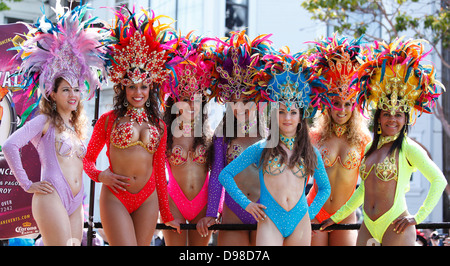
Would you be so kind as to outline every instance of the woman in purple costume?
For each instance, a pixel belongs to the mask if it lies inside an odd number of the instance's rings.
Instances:
[[[95,18],[86,24],[80,21],[88,8],[84,5],[67,12],[58,5],[55,10],[62,13],[55,15],[58,19],[56,26],[42,19],[31,28],[29,36],[19,49],[18,57],[23,57],[20,73],[24,79],[25,89],[34,90],[37,86],[43,96],[39,107],[40,115],[34,118],[8,138],[3,147],[4,156],[20,185],[27,193],[34,193],[32,200],[32,214],[37,223],[45,245],[81,245],[83,221],[83,184],[82,180],[83,164],[82,160],[86,152],[86,147],[82,141],[85,137],[86,119],[81,102],[81,93],[87,82],[91,88],[90,96],[100,84],[96,68],[104,73],[103,56],[105,50],[99,40],[103,39],[99,30],[87,33],[96,22]],[[20,149],[31,142],[37,150],[41,164],[41,181],[35,182],[30,181],[22,165]]]
[[[261,139],[260,122],[257,105],[257,92],[252,90],[249,86],[251,79],[251,71],[262,57],[261,52],[269,50],[270,46],[269,36],[261,36],[250,42],[244,31],[233,33],[231,37],[224,42],[220,42],[216,50],[216,66],[213,75],[215,79],[215,85],[213,95],[219,103],[227,103],[226,114],[216,130],[212,145],[213,162],[208,189],[208,202],[206,216],[198,222],[197,228],[206,235],[209,227],[217,222],[222,197],[224,190],[218,179],[219,174],[226,165],[236,158],[247,148]],[[225,192],[221,223],[226,224],[256,224],[257,222],[249,213],[242,208]],[[249,166],[234,178],[241,190],[253,201],[259,201],[260,190],[258,170],[255,166]],[[240,230],[234,231],[220,231],[218,235],[218,246],[246,246],[255,244],[256,231]],[[233,125],[227,125],[227,117],[231,116],[231,111],[234,116],[232,117]]]

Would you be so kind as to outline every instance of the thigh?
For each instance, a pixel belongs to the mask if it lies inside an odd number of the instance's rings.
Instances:
[[[398,233],[394,231],[393,232],[394,226],[390,225],[383,236],[382,243],[383,246],[415,246],[416,238],[416,230],[415,226],[408,226],[402,233]]]
[[[167,246],[186,246],[187,242],[187,230],[181,230],[181,233],[178,233],[175,229],[173,230],[163,230],[163,233],[166,247]],[[169,204],[172,215],[176,221],[177,220],[180,224],[184,224],[187,222],[186,221],[181,213],[178,209],[169,194]]]
[[[212,231],[210,230],[208,231],[208,235],[204,237],[203,237],[199,234],[197,230],[189,230],[188,233],[188,246],[207,246],[209,243],[212,235]],[[204,209],[197,215],[197,217],[190,221],[188,222],[191,224],[197,224],[198,221],[202,218],[206,216],[206,210],[207,206],[205,205]]]
[[[328,245],[331,246],[354,246],[356,245],[356,241],[358,234],[356,230],[335,230],[331,232],[330,232],[328,236],[329,236]],[[341,222],[341,224],[352,224],[356,223],[357,217],[356,219],[356,214],[354,211],[353,213]]]
[[[74,246],[80,246],[82,241],[84,221],[83,205],[81,203],[80,205],[69,217],[70,222],[71,234],[72,241]]]
[[[32,204],[32,213],[41,234],[43,242],[45,246],[61,246],[72,245],[71,238],[71,233],[69,217],[66,210],[63,205],[59,196],[55,190],[54,192],[45,195],[36,193],[33,195]]]
[[[267,216],[263,221],[258,222],[257,228],[256,241],[256,245],[259,246],[282,246],[283,244],[284,238],[281,233],[271,219]]]
[[[312,235],[311,240],[311,246],[328,246],[329,232],[319,231],[321,230],[315,230]]]
[[[159,208],[157,194],[155,190],[144,202],[136,211],[131,214],[134,226],[137,244],[139,246],[150,246],[153,235],[155,231],[158,218]]]
[[[284,245],[287,246],[310,246],[311,244],[311,220],[310,220],[308,212],[306,212],[306,213],[299,223],[297,225],[295,229],[284,241]]]
[[[358,235],[356,243],[357,246],[366,246],[379,245],[379,244],[372,236],[368,230],[364,222],[361,225],[359,232],[358,230]]]
[[[251,245],[250,236],[250,232],[248,231],[242,230],[223,230],[218,232],[218,246],[249,246]]]
[[[101,190],[100,199],[100,215],[103,228],[105,234],[107,238],[108,243],[112,246],[136,246],[137,244],[133,222],[133,221],[125,206],[122,203],[107,187],[108,186],[103,185]]]

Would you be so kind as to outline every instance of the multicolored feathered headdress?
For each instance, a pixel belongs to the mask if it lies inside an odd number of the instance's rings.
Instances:
[[[212,39],[195,36],[190,32],[186,37],[179,37],[173,32],[174,39],[164,44],[172,49],[168,56],[172,58],[174,75],[165,81],[161,88],[162,93],[177,99],[186,97],[193,101],[194,99],[194,95],[199,94],[205,96],[209,96],[209,90],[211,86],[211,75],[214,65],[211,51],[206,44],[207,41]]]
[[[317,99],[319,94],[318,89],[324,86],[321,82],[319,82],[317,77],[313,75],[312,65],[305,53],[298,53],[294,55],[290,55],[287,46],[286,49],[274,54],[268,54],[263,57],[264,65],[255,76],[256,79],[259,79],[258,86],[262,92],[262,97],[271,102],[280,102],[286,105],[288,111],[292,108],[303,109],[303,118],[312,116],[317,110],[318,103]],[[311,113],[308,109],[313,106],[313,110]]]
[[[435,79],[435,70],[433,66],[419,64],[432,51],[424,52],[423,40],[409,40],[404,43],[401,37],[390,44],[376,42],[371,48],[368,61],[361,66],[358,72],[358,78],[356,84],[361,89],[357,101],[363,107],[369,107],[369,106],[391,112],[393,114],[398,111],[404,112],[412,115],[413,108],[415,113],[420,112],[431,113],[431,109],[440,94],[442,94],[437,92],[436,84],[445,89],[443,85]]]
[[[230,37],[223,41],[219,41],[215,51],[215,68],[213,72],[213,93],[212,97],[215,97],[219,103],[228,102],[234,100],[244,99],[249,100],[259,100],[258,91],[251,88],[252,87],[252,77],[254,70],[262,56],[272,50],[271,46],[270,35],[260,35],[250,42],[249,38],[245,34],[245,30],[240,32],[232,32]]]
[[[169,24],[162,24],[159,20],[162,16],[155,17],[153,12],[150,14],[148,10],[141,9],[139,13],[130,10],[124,6],[118,10],[114,10],[115,18],[114,26],[110,27],[112,42],[109,46],[108,61],[107,59],[108,71],[112,82],[126,86],[142,82],[146,85],[152,86],[153,84],[160,85],[172,74],[168,67],[168,51],[162,47],[162,43],[168,30],[172,30]]]
[[[321,94],[325,96],[321,101],[322,107],[327,106],[332,107],[330,101],[332,97],[340,97],[344,102],[349,100],[353,103],[356,103],[356,96],[359,92],[357,87],[351,84],[356,75],[357,71],[360,65],[360,61],[358,61],[358,57],[361,56],[361,38],[350,41],[345,37],[338,38],[335,33],[332,37],[326,38],[319,42],[314,42],[316,51],[311,55],[310,60],[314,62],[314,71],[316,75],[323,79],[327,89],[326,93]]]
[[[54,89],[54,80],[62,76],[72,87],[78,87],[83,91],[87,90],[89,94],[88,99],[92,98],[96,89],[100,87],[101,81],[105,75],[104,60],[106,49],[103,45],[103,41],[105,37],[105,33],[102,29],[94,27],[94,24],[98,23],[97,18],[91,18],[87,20],[82,20],[89,9],[86,5],[80,5],[70,11],[60,5],[58,0],[55,9],[51,8],[55,11],[57,21],[55,25],[44,15],[33,25],[29,27],[29,31],[23,44],[13,49],[19,50],[17,56],[23,60],[18,74],[23,75],[23,86],[33,94],[38,87],[46,99]]]

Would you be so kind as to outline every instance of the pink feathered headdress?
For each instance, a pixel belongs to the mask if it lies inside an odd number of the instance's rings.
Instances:
[[[173,66],[174,75],[164,82],[162,86],[162,93],[163,93],[177,99],[181,97],[186,97],[193,101],[196,94],[205,96],[209,96],[209,91],[211,84],[211,75],[214,65],[211,56],[211,52],[204,42],[212,39],[195,36],[191,32],[185,37],[178,37],[166,43],[165,45],[170,47],[172,51],[169,55],[177,64]]]
[[[57,22],[54,26],[49,19],[44,14],[33,26],[29,27],[29,32],[26,36],[27,40],[20,46],[16,48],[18,51],[17,57],[22,57],[22,63],[20,67],[19,74],[23,75],[23,84],[25,88],[31,90],[32,94],[38,87],[46,99],[54,89],[54,80],[62,76],[72,87],[78,87],[83,91],[88,91],[89,94],[88,99],[92,98],[96,89],[100,88],[101,82],[106,72],[104,65],[104,57],[106,50],[102,43],[104,36],[104,32],[99,28],[94,27],[94,23],[98,23],[97,18],[83,19],[88,9],[87,5],[80,5],[70,11],[62,8],[57,1],[57,6],[54,10],[57,18]]]

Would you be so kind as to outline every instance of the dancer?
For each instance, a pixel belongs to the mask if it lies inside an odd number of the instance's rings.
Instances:
[[[266,93],[265,97],[276,103],[278,114],[278,132],[248,147],[240,156],[225,167],[219,176],[219,180],[233,199],[244,209],[252,215],[258,222],[257,228],[256,245],[311,245],[311,230],[310,219],[314,218],[330,194],[330,187],[320,154],[312,145],[309,138],[307,120],[307,110],[311,101],[311,88],[314,82],[308,62],[305,56],[301,55],[295,58],[286,53],[281,53],[274,55],[265,55],[267,62],[259,74],[267,78],[265,82],[258,81],[259,86],[264,86]],[[253,202],[239,189],[233,177],[252,164],[258,165],[260,186],[260,203]],[[308,178],[312,174],[317,182],[318,188],[317,196],[309,208],[304,193]]]
[[[226,165],[236,158],[248,147],[261,139],[262,135],[258,127],[261,121],[257,106],[258,93],[249,86],[252,74],[251,70],[259,63],[264,53],[271,49],[269,39],[270,35],[262,35],[250,41],[244,30],[240,32],[233,32],[229,38],[219,44],[215,51],[215,60],[216,66],[213,74],[215,86],[213,90],[213,95],[218,103],[226,103],[226,114],[217,128],[213,139],[214,143],[213,149],[214,157],[208,190],[209,196],[208,206],[206,217],[199,222],[200,229],[206,234],[208,227],[216,223],[223,193],[223,188],[218,179],[220,173]],[[221,218],[221,224],[256,224],[256,220],[225,192],[225,196]],[[258,171],[256,165],[251,165],[238,174],[234,178],[237,185],[251,201],[258,202],[260,197]],[[242,246],[255,245],[256,231],[241,230],[237,231],[218,231],[218,246]],[[227,125],[227,119],[233,113],[233,125]],[[226,131],[232,129],[231,135],[227,135]]]
[[[361,105],[361,109],[368,108],[375,108],[375,114],[373,119],[374,131],[373,141],[367,145],[360,169],[361,184],[346,204],[322,224],[322,230],[336,222],[340,222],[363,203],[363,223],[358,233],[357,245],[369,245],[377,242],[383,245],[414,245],[416,237],[415,225],[421,223],[429,214],[437,203],[447,183],[443,173],[429,157],[423,148],[406,136],[410,126],[415,118],[413,113],[424,112],[429,113],[434,102],[438,96],[436,85],[441,83],[435,80],[434,67],[419,64],[428,53],[424,53],[423,43],[419,40],[407,40],[397,39],[389,45],[382,43],[371,47],[372,54],[359,70],[357,84],[361,89],[357,102]],[[432,184],[423,204],[415,215],[410,214],[406,205],[405,194],[409,189],[409,185],[411,174],[418,169]]]
[[[316,75],[321,75],[325,80],[327,90],[322,100],[322,112],[314,118],[314,125],[310,133],[312,142],[320,151],[327,172],[331,187],[331,192],[330,196],[312,222],[318,224],[327,219],[346,203],[355,190],[359,174],[359,166],[364,153],[364,149],[371,138],[368,130],[366,121],[356,106],[356,97],[358,89],[351,85],[352,77],[358,69],[359,65],[357,57],[361,56],[360,39],[350,41],[344,37],[339,38],[335,35],[316,43],[315,51],[311,56],[311,61],[315,60],[314,68]],[[357,234],[354,230],[336,230],[329,232],[315,231],[312,238],[312,246],[326,246],[355,246]],[[312,202],[317,192],[317,185],[314,183],[307,196],[308,204]],[[354,212],[341,222],[349,225],[357,222],[356,213]]]
[[[84,160],[84,170],[94,181],[103,183],[100,198],[100,215],[104,231],[110,245],[137,245],[146,246],[150,245],[158,217],[158,201],[162,222],[179,230],[179,225],[174,220],[169,208],[164,167],[167,136],[167,128],[160,115],[157,90],[163,81],[171,75],[167,67],[167,51],[161,47],[161,40],[169,25],[159,23],[159,17],[152,16],[148,11],[132,12],[123,7],[115,12],[115,24],[111,29],[111,34],[115,41],[110,47],[108,72],[115,85],[114,109],[102,115],[96,123]],[[110,167],[103,171],[98,170],[95,165],[98,155],[106,144]]]
[[[26,40],[19,48],[18,56],[23,58],[19,73],[23,75],[25,88],[34,94],[36,89],[44,97],[40,98],[39,109],[40,114],[31,120],[9,137],[3,147],[4,155],[14,175],[23,189],[30,193],[34,193],[32,200],[32,212],[42,237],[44,245],[80,245],[82,240],[83,216],[82,199],[83,201],[82,160],[86,152],[84,142],[86,130],[86,118],[81,101],[83,91],[89,91],[90,95],[100,86],[98,71],[104,75],[103,58],[106,50],[100,41],[104,35],[99,28],[94,28],[97,18],[83,22],[83,16],[89,8],[85,5],[81,5],[70,11],[57,4],[55,8],[57,21],[54,26],[46,16],[32,26]],[[31,141],[37,150],[41,161],[41,181],[32,183],[29,179],[22,165],[20,149]]]
[[[162,88],[168,98],[166,102],[164,120],[167,125],[172,125],[168,133],[166,153],[166,167],[169,181],[168,185],[169,205],[176,221],[181,224],[189,223],[195,224],[206,215],[206,207],[208,200],[208,193],[209,173],[211,162],[208,152],[212,134],[209,129],[206,105],[208,101],[208,94],[211,83],[211,74],[214,63],[211,59],[211,53],[206,43],[210,39],[194,36],[191,31],[186,37],[179,37],[173,32],[174,39],[164,44],[171,47],[173,51],[170,55],[181,62],[174,67],[174,79],[170,79],[163,84]],[[211,233],[207,232],[203,234],[192,230],[179,233],[168,230],[163,231],[166,246],[207,246],[210,240]]]

